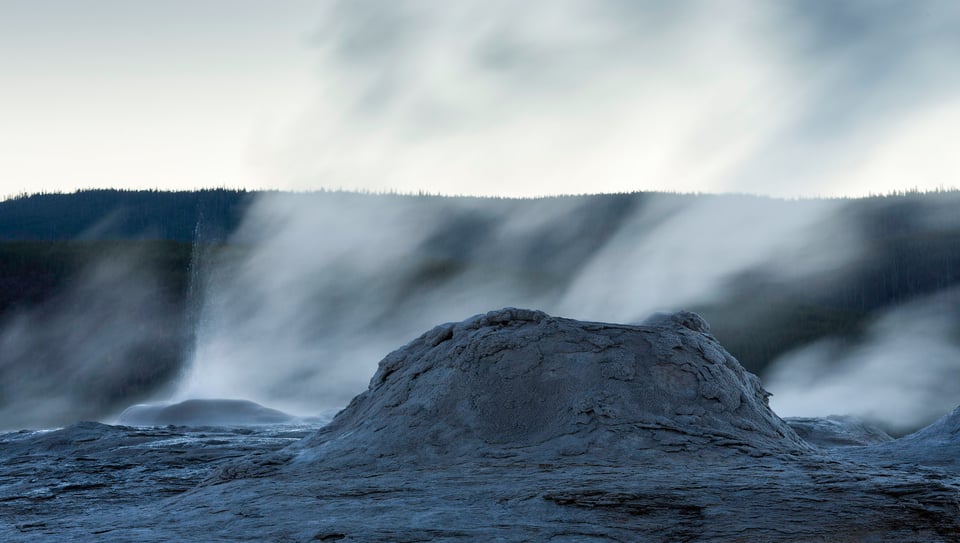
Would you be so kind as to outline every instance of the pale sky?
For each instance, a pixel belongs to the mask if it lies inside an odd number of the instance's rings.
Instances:
[[[256,0],[0,0],[0,195],[97,187],[187,189],[216,186],[293,189],[337,188],[518,196],[644,190],[748,192],[780,196],[859,195],[904,189],[960,186],[960,2],[949,0],[654,0]]]

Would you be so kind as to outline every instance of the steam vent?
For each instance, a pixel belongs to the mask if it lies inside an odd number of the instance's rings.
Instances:
[[[603,324],[552,317],[541,312],[507,308],[432,329],[384,358],[366,390],[323,428],[296,435],[277,430],[252,430],[248,440],[225,430],[211,440],[209,427],[188,435],[175,427],[140,429],[86,423],[35,438],[16,438],[0,448],[16,458],[50,457],[43,503],[34,501],[36,470],[7,486],[16,496],[0,495],[0,506],[21,524],[0,525],[0,540],[40,541],[54,533],[57,540],[190,541],[233,540],[308,541],[549,541],[553,542],[712,541],[780,541],[960,542],[960,409],[911,436],[894,439],[860,421],[844,418],[783,420],[770,410],[761,383],[722,348],[703,319],[690,312],[656,316],[642,325]],[[120,463],[115,455],[126,447],[142,451],[143,464]],[[100,473],[111,484],[86,483],[85,474]],[[171,485],[185,486],[171,495]]]

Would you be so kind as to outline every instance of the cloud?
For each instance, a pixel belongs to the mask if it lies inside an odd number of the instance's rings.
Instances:
[[[925,175],[899,180],[886,176],[876,181],[865,167],[907,139],[940,132],[925,121],[956,92],[960,78],[953,73],[960,40],[952,30],[960,20],[960,8],[949,2],[726,2],[630,2],[615,0],[426,2],[389,3],[355,0],[328,3],[315,36],[320,87],[316,101],[288,136],[263,142],[261,164],[292,187],[329,187],[503,195],[527,195],[649,189],[693,191],[745,191],[779,195],[843,194],[956,184],[956,162],[941,160],[936,171],[927,164],[931,153],[905,155],[900,168],[924,167]]]

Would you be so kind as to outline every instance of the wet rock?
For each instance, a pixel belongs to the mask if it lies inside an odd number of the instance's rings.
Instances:
[[[153,520],[145,521],[142,516],[165,503],[171,497],[185,493],[209,477],[211,472],[240,458],[256,459],[269,456],[312,432],[317,427],[263,426],[248,428],[200,428],[184,427],[138,428],[83,422],[53,431],[29,431],[0,434],[0,541],[94,541],[98,540],[155,541],[168,540],[167,529]],[[197,534],[185,540],[204,540],[205,536]],[[112,531],[111,537],[98,535]]]
[[[226,399],[193,399],[171,404],[141,404],[128,407],[119,417],[119,424],[134,426],[159,426],[174,425],[197,426],[240,426],[270,424],[285,424],[294,422],[296,418],[280,411],[268,408],[251,401]]]
[[[863,454],[879,460],[894,461],[919,465],[941,467],[960,475],[960,405],[954,410],[923,429],[893,441],[866,449]]]

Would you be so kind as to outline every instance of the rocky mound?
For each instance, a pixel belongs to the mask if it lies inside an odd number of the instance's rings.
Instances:
[[[931,445],[942,445],[960,447],[960,406],[928,426],[918,431],[903,438],[904,441],[926,442]]]
[[[818,446],[811,445],[768,408],[764,389],[713,339],[705,322],[693,313],[663,314],[637,326],[579,322],[527,310],[506,309],[436,328],[384,358],[366,393],[361,394],[326,427],[286,447],[296,436],[270,427],[223,429],[109,427],[88,422],[56,432],[1,436],[0,540],[234,541],[240,539],[275,541],[854,541],[897,542],[957,541],[960,525],[959,409],[911,437],[871,444],[886,438],[848,419],[801,419],[790,422]]]
[[[952,411],[928,426],[914,433],[885,444],[881,447],[872,448],[867,452],[881,457],[896,458],[904,462],[911,462],[923,465],[948,467],[954,470],[960,470],[960,405]]]
[[[889,442],[893,440],[891,436],[881,429],[867,422],[852,416],[834,416],[825,417],[792,417],[784,419],[789,426],[796,431],[798,435],[808,442],[819,447],[837,447],[870,445]]]
[[[552,317],[538,311],[507,308],[435,328],[385,357],[366,392],[355,398],[328,426],[302,445],[301,456],[320,456],[326,461],[368,462],[370,458],[442,462],[513,456],[543,459],[578,457],[616,462],[649,454],[689,451],[711,454],[745,453],[757,456],[809,449],[808,445],[768,407],[766,390],[710,334],[707,322],[690,312],[660,316],[642,325],[603,324]]]
[[[282,424],[294,422],[295,417],[274,409],[268,408],[251,401],[223,399],[193,399],[173,404],[140,404],[129,407],[120,415],[118,423],[122,425],[135,426],[164,426],[168,425],[191,426],[239,426],[269,424]]]

